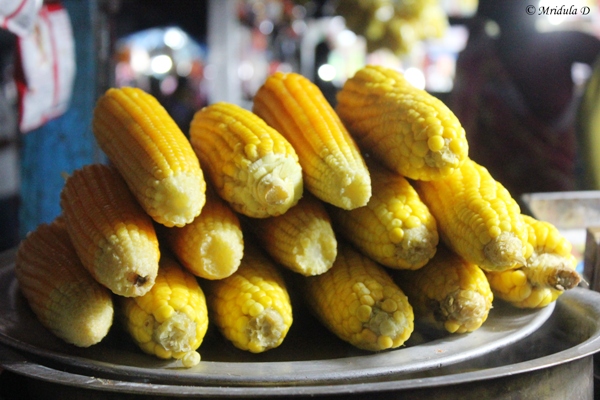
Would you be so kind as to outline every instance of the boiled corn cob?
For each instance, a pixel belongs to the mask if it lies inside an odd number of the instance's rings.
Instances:
[[[244,256],[238,270],[231,276],[222,280],[205,281],[207,301],[211,319],[225,338],[238,348],[253,353],[260,353],[279,346],[286,336],[293,321],[291,301],[284,281],[275,264],[253,244],[246,244]]]
[[[468,155],[468,145],[464,129],[455,115],[438,99],[426,92],[411,85],[400,72],[383,66],[367,65],[346,82],[338,93],[336,111],[363,151],[380,161],[389,168],[411,179],[432,180],[447,176],[462,164]]]
[[[302,291],[306,303],[312,311],[327,328],[341,339],[360,349],[374,351],[400,347],[409,338],[414,328],[414,314],[406,296],[393,281],[384,268],[344,243],[339,243],[337,257],[332,268],[321,275],[303,278]]]
[[[160,254],[158,240],[152,220],[138,204],[117,170],[110,166],[99,164],[89,164],[75,171],[67,179],[61,193],[60,202],[65,218],[67,228],[74,246],[84,266],[96,280],[110,289],[117,295],[126,296],[141,296],[152,287],[157,273]]]
[[[497,297],[520,308],[539,308],[544,307],[557,299],[565,290],[569,290],[578,285],[581,279],[575,268],[576,260],[571,251],[572,245],[560,232],[555,226],[546,221],[539,220],[527,215],[522,216],[528,227],[528,240],[533,248],[533,252],[527,259],[525,265],[517,269],[501,272],[490,272],[486,273],[492,289]]]
[[[120,298],[119,309],[123,325],[133,340],[142,351],[162,359],[180,359],[185,367],[191,367],[198,364],[200,360],[200,355],[197,350],[202,343],[208,327],[208,314],[205,296],[195,277],[187,271],[173,258],[169,255],[162,255],[160,263],[160,267],[156,282],[152,289],[143,296],[132,298]]]
[[[287,140],[253,113],[236,105],[223,102],[219,102],[206,107],[196,112],[190,126],[190,140],[215,188],[222,198],[229,202],[235,211],[251,217],[262,218],[281,214],[297,203],[303,192],[302,170],[296,152]]]
[[[159,232],[172,252],[176,255],[181,264],[196,276],[208,279],[221,279],[231,275],[238,269],[242,258],[244,245],[242,232],[238,215],[208,186],[206,193],[206,201],[201,214],[190,223],[182,227],[162,228]]]
[[[108,334],[113,322],[113,301],[110,291],[95,281],[82,265],[72,244],[62,217],[58,218],[49,224],[41,224],[24,239],[19,246],[16,256],[15,273],[21,291],[41,324],[61,339],[78,347],[88,347],[98,343]]]
[[[434,256],[439,239],[435,219],[406,178],[374,163],[368,163],[372,180],[373,194],[366,206],[351,210],[345,210],[334,207],[327,208],[338,233],[352,243],[364,254],[387,267],[398,269],[417,269],[423,266]]]
[[[484,272],[477,266],[468,262],[441,245],[433,258],[421,269],[414,271],[392,271],[393,278],[406,294],[414,310],[417,325],[451,333],[460,333],[471,332],[477,329],[486,321],[493,302],[493,294]]]
[[[495,180],[484,167],[468,159],[450,176],[432,181],[414,181],[415,188],[438,222],[438,229],[441,239],[449,248],[467,261],[489,271],[501,271],[522,266],[532,250],[527,241],[528,230],[522,218],[519,206],[502,184]]]
[[[331,268],[337,254],[337,240],[328,215],[322,202],[309,193],[305,193],[298,203],[284,214],[276,217],[261,219],[251,219],[245,220],[244,227],[257,241],[264,250],[280,265],[302,275],[309,276],[321,274]]]
[[[345,209],[351,209],[365,205],[371,195],[371,183],[368,170],[357,146],[335,112],[317,86],[299,74],[277,72],[267,78],[254,97],[253,111],[288,139],[295,148],[302,166],[305,186],[319,199]]]
[[[198,159],[186,137],[166,111],[153,96],[138,88],[111,88],[98,100],[93,115],[93,132],[100,147],[123,176],[132,192],[149,215],[156,221],[167,226],[182,226],[190,222],[200,213],[205,201],[205,180]]]

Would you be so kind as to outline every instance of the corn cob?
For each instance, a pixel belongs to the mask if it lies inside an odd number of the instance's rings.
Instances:
[[[138,204],[120,175],[113,167],[100,164],[91,164],[75,171],[67,179],[61,193],[60,202],[65,218],[67,228],[74,246],[84,266],[96,280],[110,289],[117,295],[126,296],[141,296],[152,287],[157,273],[160,253],[156,232],[151,219]]]
[[[522,216],[528,227],[528,240],[533,248],[533,252],[527,259],[525,265],[517,269],[501,272],[487,272],[486,274],[496,297],[508,302],[519,308],[539,308],[544,307],[557,299],[565,290],[569,290],[578,285],[581,279],[575,268],[576,260],[571,251],[572,245],[560,232],[555,226],[548,222],[539,220],[527,215]]]
[[[443,246],[440,246],[434,257],[421,269],[414,271],[392,271],[393,278],[406,294],[414,310],[417,325],[451,333],[460,333],[471,332],[477,329],[485,322],[492,307],[493,295],[485,274],[479,267],[466,261]]]
[[[274,263],[263,254],[255,244],[246,244],[244,256],[238,270],[230,277],[220,280],[206,281],[207,302],[211,319],[225,338],[238,348],[253,353],[260,353],[279,346],[286,336],[293,320],[291,301],[284,281]]]
[[[436,221],[407,179],[374,163],[368,164],[372,180],[373,194],[366,206],[351,210],[345,210],[334,207],[327,208],[339,234],[352,243],[363,253],[384,266],[396,269],[419,269],[434,256],[439,239],[437,230]]]
[[[380,66],[367,65],[346,82],[338,93],[336,111],[362,150],[380,161],[389,168],[411,179],[426,180],[434,180],[448,175],[462,164],[468,155],[468,145],[464,129],[455,115],[438,99],[423,90],[417,89],[408,82],[400,72]]]
[[[190,222],[200,213],[205,201],[205,181],[198,159],[186,137],[166,111],[153,96],[137,88],[111,88],[98,100],[93,115],[93,132],[100,147],[123,176],[134,195],[149,215],[156,221],[167,226],[182,226]]]
[[[159,232],[172,252],[176,255],[181,264],[196,276],[207,279],[221,279],[231,275],[238,269],[243,253],[244,243],[239,218],[232,210],[211,188],[207,186],[206,201],[201,214],[190,223],[182,227],[162,228]]]
[[[335,112],[317,86],[299,74],[277,72],[269,77],[257,92],[254,98],[253,111],[288,139],[298,154],[306,187],[310,191],[319,199],[345,209],[351,209],[365,205],[371,195],[371,183],[369,174],[359,149]]]
[[[333,265],[337,252],[337,241],[329,217],[322,202],[307,192],[298,203],[284,214],[276,217],[261,219],[251,219],[245,220],[244,228],[256,239],[259,244],[278,264],[304,276],[318,275],[328,270]]]
[[[143,296],[132,298],[119,298],[120,317],[127,332],[142,351],[162,359],[180,359],[185,367],[191,367],[198,364],[200,360],[200,354],[196,351],[202,343],[208,327],[208,314],[205,296],[195,277],[183,268],[169,255],[162,255],[160,263],[160,267],[156,282],[152,289]]]
[[[484,167],[468,159],[451,176],[433,181],[414,181],[415,188],[438,222],[438,231],[442,240],[449,248],[467,261],[489,271],[502,271],[522,265],[533,249],[527,242],[528,230],[522,218],[518,204],[502,184],[495,180]]]
[[[110,291],[95,281],[82,265],[71,242],[63,218],[59,217],[49,224],[41,224],[21,242],[16,255],[15,273],[21,291],[40,322],[55,335],[65,341],[79,347],[88,347],[100,342],[110,330],[113,320],[113,303]]]
[[[194,148],[214,186],[221,197],[230,203],[235,211],[251,217],[262,218],[281,214],[297,203],[302,194],[303,189],[302,172],[296,152],[287,140],[253,113],[233,104],[221,102],[206,107],[196,112],[190,127],[190,139]]]
[[[413,310],[405,294],[393,281],[384,268],[344,243],[339,243],[337,257],[332,268],[321,275],[304,278],[302,282],[304,298],[311,310],[326,327],[341,339],[360,349],[374,351],[400,347],[409,338],[414,328],[414,319]]]

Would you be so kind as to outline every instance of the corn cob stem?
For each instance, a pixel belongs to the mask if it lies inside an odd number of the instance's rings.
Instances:
[[[560,232],[555,226],[548,222],[539,220],[527,215],[522,216],[528,230],[528,243],[533,249],[525,264],[514,270],[498,272],[488,271],[486,273],[492,289],[497,297],[521,308],[538,308],[543,307],[554,301],[565,291],[573,288],[578,285],[581,279],[575,268],[576,262],[575,258],[571,252],[572,245]]]

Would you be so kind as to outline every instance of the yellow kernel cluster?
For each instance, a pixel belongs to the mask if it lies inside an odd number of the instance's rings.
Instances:
[[[342,340],[362,350],[380,351],[402,347],[416,328],[424,326],[451,334],[470,333],[485,323],[495,297],[518,307],[542,308],[579,283],[570,242],[551,224],[523,215],[511,194],[480,165],[470,159],[464,130],[455,115],[438,99],[411,86],[397,70],[371,65],[359,70],[340,90],[336,109],[331,107],[317,86],[298,74],[277,72],[268,78],[255,95],[252,111],[220,101],[195,112],[188,141],[156,99],[137,88],[110,89],[101,97],[94,112],[93,127],[96,138],[114,166],[88,165],[67,178],[61,200],[63,215],[50,226],[62,230],[60,234],[43,225],[23,242],[17,256],[16,273],[20,286],[41,322],[59,337],[82,348],[101,341],[112,324],[113,300],[103,289],[111,288],[124,327],[141,350],[162,359],[174,359],[185,367],[193,367],[201,361],[199,350],[210,321],[234,347],[257,354],[281,346],[294,321],[289,285],[322,324]],[[90,298],[84,298],[81,289],[89,290]]]

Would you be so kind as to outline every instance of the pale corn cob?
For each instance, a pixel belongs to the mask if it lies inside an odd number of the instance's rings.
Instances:
[[[152,220],[138,204],[117,170],[112,167],[101,164],[90,164],[76,170],[67,179],[61,193],[60,204],[64,214],[67,228],[74,246],[84,266],[96,280],[118,295],[125,296],[141,296],[152,287],[157,273],[160,254],[158,241]]]
[[[371,195],[371,183],[369,173],[359,149],[335,112],[317,86],[299,74],[277,72],[267,78],[254,96],[253,111],[283,135],[295,147],[303,171],[304,183],[307,189],[321,200],[345,209],[351,209],[365,205]]]
[[[487,272],[486,274],[496,297],[508,302],[519,308],[539,308],[544,307],[554,301],[566,290],[572,289],[579,284],[581,278],[575,269],[577,261],[571,251],[573,246],[552,223],[539,220],[527,215],[522,216],[528,228],[528,240],[533,248],[532,254],[527,258],[525,265],[513,270],[501,272]]]
[[[285,338],[293,321],[292,307],[289,295],[283,278],[274,263],[254,244],[247,243],[241,265],[235,273],[229,277],[219,280],[205,281],[205,285],[210,318],[215,324],[223,336],[239,349],[255,353],[261,353],[279,346]]]
[[[415,181],[414,185],[418,193],[438,222],[438,231],[442,240],[449,248],[467,261],[489,271],[500,271],[514,268],[525,263],[525,259],[531,254],[532,249],[527,240],[527,227],[522,218],[519,205],[502,184],[494,179],[484,167],[468,158],[454,173],[447,177],[432,181]]]
[[[196,276],[207,279],[221,279],[231,275],[238,269],[243,255],[244,244],[242,231],[238,217],[226,203],[208,185],[206,193],[206,201],[201,214],[190,223],[182,227],[162,228],[159,232],[172,252],[176,255],[181,264]]]
[[[235,211],[251,217],[262,218],[281,214],[297,203],[303,192],[302,170],[296,152],[287,140],[253,113],[233,104],[219,102],[206,107],[196,112],[190,126],[190,139],[194,149],[219,195],[229,203]]]
[[[392,271],[393,278],[406,294],[414,310],[416,324],[436,330],[452,333],[460,333],[471,332],[479,328],[486,321],[492,306],[494,296],[484,273],[479,267],[466,261],[440,244],[436,255],[422,268],[415,271]]]
[[[112,325],[114,312],[112,296],[109,290],[98,283],[83,267],[72,244],[62,217],[58,218],[49,224],[41,224],[33,231],[29,233],[19,246],[16,254],[15,273],[20,289],[38,320],[55,335],[68,343],[81,347],[88,347],[98,343],[107,335]]]
[[[432,95],[411,85],[400,72],[383,66],[367,65],[346,82],[337,95],[336,111],[360,147],[362,151],[377,159],[389,168],[411,179],[428,180],[438,179],[451,173],[462,164],[468,155],[468,145],[465,132],[458,119],[445,104]]]
[[[299,203],[280,216],[263,219],[245,219],[244,227],[257,241],[260,245],[278,264],[304,276],[318,275],[328,270],[332,266],[337,254],[337,240],[324,204],[310,193],[305,193]]]
[[[136,198],[149,215],[156,221],[166,226],[182,226],[190,222],[200,213],[205,201],[205,181],[198,159],[186,137],[167,112],[153,96],[139,88],[110,88],[97,102],[93,115],[92,128],[98,144],[122,175]]]
[[[370,162],[368,166],[371,174],[373,193],[367,205],[353,210],[345,210],[330,206],[328,210],[337,232],[367,256],[387,267],[398,269],[419,269],[434,256],[439,239],[435,219],[407,179],[374,163]]]
[[[337,257],[332,268],[320,275],[304,278],[301,283],[305,302],[321,322],[333,333],[343,340],[360,349],[374,351],[396,348],[405,343],[414,330],[414,317],[413,310],[406,296],[394,282],[383,267],[355,250],[347,244],[339,242]]]
[[[202,343],[208,327],[208,314],[205,296],[194,275],[187,271],[173,258],[169,255],[162,255],[160,263],[160,267],[156,282],[152,289],[143,296],[132,298],[119,298],[119,310],[123,325],[137,346],[146,353],[162,359],[180,359],[185,367],[191,367],[197,365],[200,360],[200,355],[197,350]]]

